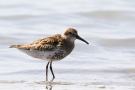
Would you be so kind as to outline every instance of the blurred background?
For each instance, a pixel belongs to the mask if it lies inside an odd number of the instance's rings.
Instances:
[[[49,36],[59,33],[63,33],[66,28],[71,27],[77,29],[80,36],[87,40],[90,44],[88,45],[76,39],[76,46],[73,52],[67,57],[61,61],[53,62],[53,67],[56,78],[53,82],[57,82],[62,81],[58,84],[64,84],[63,82],[76,85],[81,84],[86,84],[91,85],[95,84],[97,85],[101,84],[106,85],[115,85],[131,87],[135,84],[135,22],[135,0],[4,0],[0,2],[0,84],[12,82],[16,83],[33,82],[40,82],[45,80],[45,67],[47,63],[46,61],[35,59],[28,56],[15,49],[8,48],[10,45],[17,44],[21,44],[33,42],[35,40]],[[51,79],[51,74],[49,76]]]

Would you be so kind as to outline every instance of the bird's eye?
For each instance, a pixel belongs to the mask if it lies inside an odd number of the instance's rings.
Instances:
[[[69,34],[72,34],[70,31]]]

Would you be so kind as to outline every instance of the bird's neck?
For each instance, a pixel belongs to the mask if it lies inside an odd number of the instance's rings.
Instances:
[[[68,41],[67,44],[67,51],[68,53],[66,54],[70,54],[74,48],[74,42],[72,41]]]

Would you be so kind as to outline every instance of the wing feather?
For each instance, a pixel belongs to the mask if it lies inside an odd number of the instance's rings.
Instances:
[[[26,49],[27,50],[36,50],[43,51],[48,50],[52,50],[56,47],[61,45],[58,44],[61,44],[61,35],[59,34],[56,35],[51,37],[49,37],[37,40],[29,44],[19,45],[12,45],[10,48]]]

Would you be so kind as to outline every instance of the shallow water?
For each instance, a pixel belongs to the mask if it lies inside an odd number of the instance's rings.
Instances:
[[[10,45],[24,43],[28,43],[38,39],[42,38],[59,33],[63,33],[64,30],[68,27],[72,27],[77,29],[80,36],[86,40],[91,44],[87,45],[79,40],[76,40],[76,45],[74,50],[69,56],[62,60],[57,62],[53,62],[53,69],[55,73],[56,78],[53,84],[56,85],[112,85],[124,87],[129,87],[122,90],[134,89],[135,81],[135,26],[135,9],[135,1],[131,0],[95,0],[96,1],[88,0],[76,0],[72,1],[64,0],[65,1],[59,0],[52,1],[38,0],[39,1],[33,0],[16,0],[12,1],[8,0],[5,0],[0,3],[0,51],[0,84],[2,85],[14,83],[15,84],[23,84],[32,83],[44,85],[45,77],[45,70],[47,62],[42,60],[35,59],[28,56],[15,49],[8,48]],[[51,73],[49,73],[49,79],[51,79]],[[4,89],[4,86],[0,86],[0,88]]]

